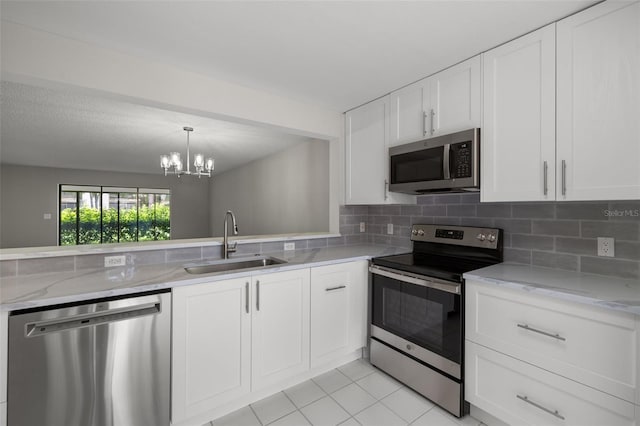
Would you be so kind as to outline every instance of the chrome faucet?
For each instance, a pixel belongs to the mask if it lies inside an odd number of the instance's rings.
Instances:
[[[238,230],[234,213],[230,209],[225,213],[224,224],[223,252],[224,259],[228,259],[228,254],[236,251],[237,247],[237,241],[230,245],[228,242],[228,216],[231,216],[233,229],[233,235],[238,235]]]

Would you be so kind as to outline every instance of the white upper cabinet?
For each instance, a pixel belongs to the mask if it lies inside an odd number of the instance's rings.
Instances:
[[[595,200],[640,199],[640,2],[608,1],[557,22],[557,175],[557,200]]]
[[[427,79],[425,79],[405,87],[390,94],[389,106],[389,147],[423,139],[428,137],[428,126],[426,112],[426,106],[430,103],[429,94],[429,87]]]
[[[502,45],[483,54],[483,114],[481,150],[481,200],[485,202],[555,200],[555,23]]]
[[[428,78],[430,99],[429,108],[424,110],[427,114],[429,126],[425,128],[429,136],[437,136],[481,126],[481,61],[479,55],[446,69]]]
[[[346,113],[345,118],[346,174],[346,204],[391,204],[396,203],[415,204],[417,197],[404,194],[388,192],[389,161],[388,146],[388,114],[389,96],[373,101]]]
[[[391,93],[390,98],[390,104],[389,145],[392,146],[481,126],[481,70],[480,57],[479,55],[417,82]]]

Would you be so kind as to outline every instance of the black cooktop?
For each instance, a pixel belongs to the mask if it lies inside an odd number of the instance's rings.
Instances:
[[[408,272],[454,282],[462,282],[462,275],[467,272],[489,266],[495,262],[474,261],[467,259],[462,259],[454,257],[408,253],[404,254],[379,257],[372,259],[372,264]]]
[[[503,256],[502,230],[494,228],[484,228],[460,226],[421,224],[413,224],[411,230],[411,239],[413,243],[413,253],[379,257],[372,259],[372,264],[380,266],[430,277],[459,283],[463,281],[462,275],[467,272],[502,262]]]

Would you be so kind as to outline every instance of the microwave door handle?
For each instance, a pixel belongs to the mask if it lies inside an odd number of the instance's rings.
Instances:
[[[444,147],[443,166],[444,178],[445,180],[449,180],[451,178],[450,173],[450,144],[445,144]]]

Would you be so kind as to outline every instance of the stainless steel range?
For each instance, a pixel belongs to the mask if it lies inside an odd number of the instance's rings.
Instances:
[[[468,406],[464,401],[464,347],[464,286],[463,273],[480,268],[502,262],[503,256],[502,229],[439,225],[412,225],[413,253],[374,258],[370,267],[372,286],[370,357],[371,363],[420,393],[459,418],[468,412]]]

